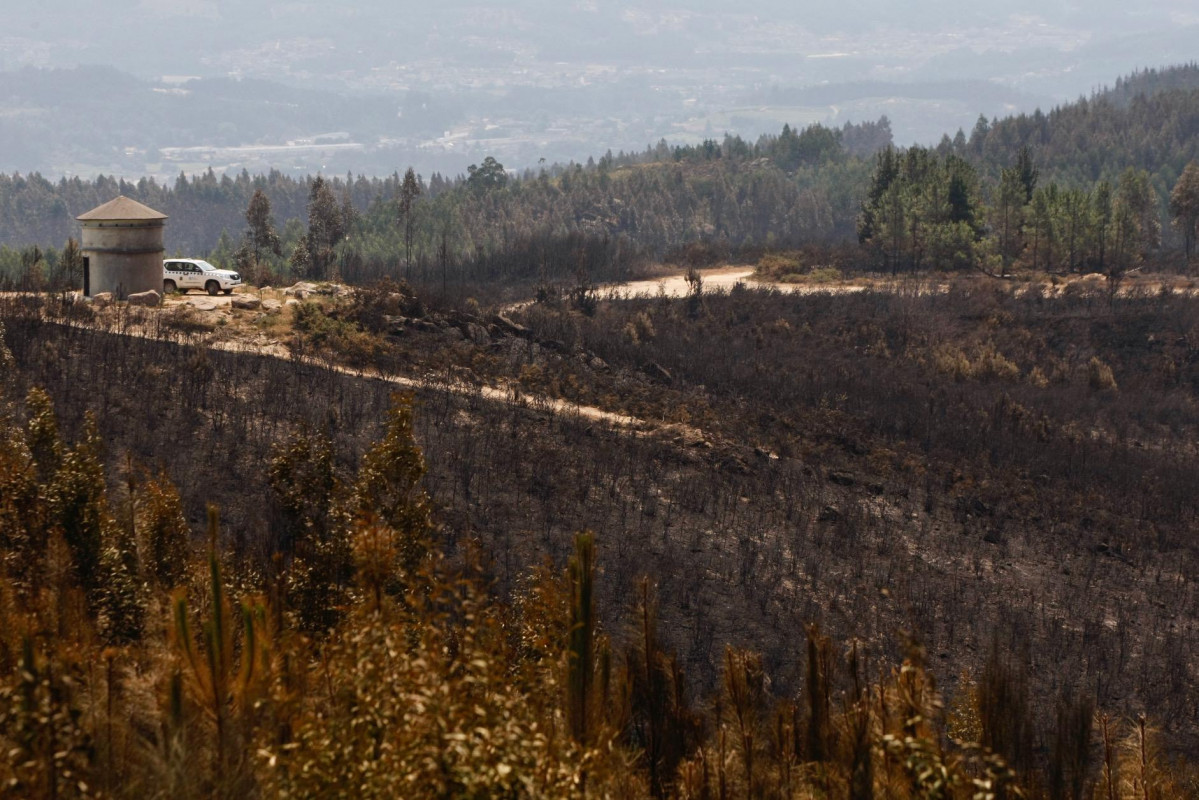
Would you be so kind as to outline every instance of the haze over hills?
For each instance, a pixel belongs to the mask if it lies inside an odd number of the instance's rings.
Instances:
[[[0,50],[0,169],[65,174],[172,175],[206,169],[388,173],[411,162],[424,174],[437,170],[454,174],[491,153],[512,168],[639,148],[656,141],[693,142],[729,131],[751,138],[790,123],[862,121],[888,115],[898,143],[935,142],[942,133],[970,127],[979,114],[998,116],[1068,101],[1136,68],[1191,59],[1199,15],[1183,3],[1154,0],[1130,9],[1114,3],[1050,6],[1016,1],[997,12],[929,1],[911,9],[864,1],[811,10],[771,0],[746,13],[722,3],[518,2],[495,8],[458,0],[418,8],[370,1],[344,6],[311,3],[117,2],[100,6],[69,0],[50,7],[27,6],[6,11]]]

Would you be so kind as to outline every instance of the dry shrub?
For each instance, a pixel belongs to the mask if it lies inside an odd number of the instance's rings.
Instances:
[[[985,381],[996,380],[1009,382],[1017,380],[1020,375],[1020,367],[1010,360],[990,342],[976,347],[972,356],[951,344],[944,344],[933,351],[933,363],[938,372],[950,376],[956,381]]]
[[[351,319],[344,319],[338,314],[329,314],[319,303],[308,301],[295,306],[294,317],[294,328],[302,337],[303,343],[312,346],[317,352],[333,356],[337,360],[354,367],[372,366],[381,362],[385,347],[380,337],[370,331],[360,328],[359,324]]]
[[[760,279],[779,281],[785,281],[791,276],[801,276],[805,271],[802,265],[799,253],[792,251],[791,252],[765,253],[758,261],[755,273]]]
[[[1089,360],[1087,370],[1088,384],[1092,390],[1098,392],[1117,391],[1118,387],[1111,368],[1096,355]]]

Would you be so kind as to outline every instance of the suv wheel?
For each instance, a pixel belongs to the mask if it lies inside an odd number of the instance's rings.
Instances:
[[[164,294],[173,294],[177,292],[177,284],[172,280],[164,280]]]
[[[205,287],[208,294],[212,296],[216,295],[220,292],[220,288],[218,282],[214,280],[211,280],[206,283]]]

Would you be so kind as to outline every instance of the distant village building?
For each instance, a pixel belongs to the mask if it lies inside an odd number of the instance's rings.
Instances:
[[[84,295],[90,297],[103,292],[110,292],[119,299],[152,289],[161,292],[163,288],[164,229],[167,216],[124,196],[118,197],[78,217],[82,225],[81,248],[84,260]]]

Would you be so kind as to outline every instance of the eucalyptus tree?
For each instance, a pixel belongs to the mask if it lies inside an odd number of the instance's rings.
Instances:
[[[1170,196],[1169,207],[1173,224],[1183,236],[1185,258],[1189,261],[1194,252],[1196,239],[1199,232],[1199,163],[1192,161],[1187,164],[1175,185]]]
[[[247,242],[252,254],[256,280],[261,281],[261,257],[264,250],[268,251],[277,256],[281,254],[281,242],[274,223],[270,201],[265,192],[259,187],[254,193],[249,202],[245,216],[248,225]]]
[[[422,193],[421,184],[412,167],[409,167],[404,176],[398,195],[398,215],[404,231],[405,255],[405,265],[407,269],[411,270],[411,249],[413,225],[413,211],[416,200]]]

